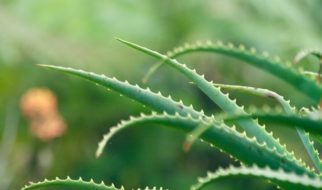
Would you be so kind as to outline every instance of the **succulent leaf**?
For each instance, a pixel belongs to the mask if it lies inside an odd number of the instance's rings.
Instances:
[[[182,47],[175,48],[173,51],[167,53],[170,58],[176,58],[183,55],[195,52],[204,52],[217,53],[238,59],[243,61],[256,67],[260,69],[268,72],[283,80],[292,86],[300,92],[304,94],[310,98],[316,102],[314,103],[319,103],[321,99],[322,93],[322,88],[313,80],[307,78],[301,75],[301,72],[291,67],[291,63],[283,64],[282,63],[279,58],[270,58],[266,52],[261,55],[257,53],[255,49],[251,47],[248,51],[244,46],[236,47],[230,43],[226,45],[219,41],[217,43],[213,43],[209,41],[209,42],[204,43],[188,44]],[[154,68],[148,73],[153,72],[158,69],[155,67],[159,67],[165,62],[160,62],[158,66],[154,66]]]
[[[208,175],[205,177],[197,179],[199,181],[196,185],[192,186],[191,190],[199,190],[212,182],[225,178],[244,178],[263,179],[271,181],[276,184],[278,184],[282,189],[289,190],[299,189],[304,190],[318,190],[322,189],[322,180],[318,177],[313,178],[306,175],[299,175],[295,173],[290,172],[286,172],[282,169],[272,169],[268,167],[262,168],[255,165],[251,167],[244,167],[246,166],[236,167],[232,166],[227,169],[219,169],[213,173],[208,171]]]
[[[204,125],[206,126],[211,125],[200,137],[200,138],[236,158],[247,165],[251,165],[255,163],[260,166],[269,166],[276,169],[280,167],[284,168],[287,171],[294,171],[300,174],[306,173],[310,175],[315,175],[312,171],[308,170],[300,161],[288,158],[285,154],[281,154],[276,151],[276,148],[271,149],[265,143],[259,144],[256,138],[248,138],[245,133],[240,133],[233,127],[229,127],[221,123],[210,123],[201,119],[197,119],[187,116],[180,116],[179,114],[171,115],[165,114],[142,115],[139,117],[132,117],[127,121],[123,121],[115,127],[112,127],[108,133],[104,135],[103,139],[99,144],[97,152],[101,152],[112,137],[124,129],[131,127],[152,124],[159,124],[163,126],[181,130],[186,133],[188,133],[196,129],[197,126]]]
[[[288,127],[292,127],[292,128],[296,126],[301,128],[308,132],[309,132],[313,134],[320,135],[322,134],[322,120],[318,120],[307,117],[301,117],[297,115],[293,114],[292,115],[288,114],[284,114],[266,113],[253,113],[255,114],[247,115],[237,115],[232,117],[228,116],[225,120],[226,121],[230,121],[242,119],[251,117],[254,118],[258,118],[258,119],[263,121],[264,122],[270,123],[281,124]]]
[[[41,189],[48,188],[63,189],[61,190],[68,189],[80,189],[89,190],[87,189],[96,190],[124,190],[124,188],[116,188],[113,184],[110,186],[106,186],[103,181],[99,184],[95,183],[93,180],[89,181],[85,181],[81,178],[77,179],[79,180],[74,180],[68,177],[65,179],[61,179],[57,178],[53,180],[49,180],[45,179],[44,181],[40,182],[35,182],[37,183],[30,182],[30,184],[25,186],[20,190],[28,190]]]
[[[294,114],[296,113],[296,109],[290,105],[290,101],[287,101],[284,97],[273,91],[266,89],[250,87],[246,86],[232,85],[219,84],[215,84],[214,85],[223,88],[221,89],[235,90],[243,92],[252,94],[253,95],[271,98],[275,99],[282,107],[285,113],[288,114]],[[295,127],[298,134],[309,156],[318,172],[322,172],[322,163],[319,157],[319,155],[318,151],[314,148],[314,144],[313,141],[311,141],[309,137],[309,133],[306,133],[303,129],[296,127]]]
[[[161,92],[157,93],[152,92],[149,88],[145,89],[142,88],[137,85],[133,85],[126,81],[124,82],[120,81],[115,78],[111,78],[104,75],[99,75],[94,73],[76,69],[64,67],[49,65],[40,65],[40,66],[54,70],[77,76],[83,78],[100,85],[108,89],[111,89],[115,91],[141,103],[157,111],[162,112],[167,112],[171,114],[178,113],[184,115],[190,114],[194,117],[200,117],[204,116],[203,111],[196,111],[191,107],[184,105],[181,101],[179,102],[172,100],[171,96],[167,97],[162,96]]]
[[[203,92],[214,102],[229,115],[246,114],[243,107],[237,105],[235,100],[231,100],[228,95],[221,92],[220,88],[215,87],[212,82],[207,81],[204,77],[200,75],[194,70],[189,69],[186,65],[178,62],[177,60],[171,59],[167,56],[161,54],[157,52],[130,42],[125,41],[120,39],[117,39],[121,42],[131,47],[154,57],[160,59],[164,60],[164,63],[169,65],[177,70],[188,78],[196,84],[202,92]],[[286,153],[289,158],[294,157],[287,150],[262,127],[254,120],[245,118],[244,120],[238,120],[237,122],[246,132],[246,133],[252,137],[256,137],[259,143],[267,143],[267,146],[271,148],[276,148],[278,152],[282,154]]]

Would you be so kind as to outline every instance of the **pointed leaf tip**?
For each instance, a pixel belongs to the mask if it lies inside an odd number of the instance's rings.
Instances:
[[[38,66],[50,69],[57,70],[62,70],[67,68],[59,66],[53,65],[41,64],[37,64],[37,66]]]
[[[35,64],[38,66],[43,67],[47,67],[51,65],[43,64]]]
[[[157,52],[147,48],[131,42],[118,38],[117,39],[117,40],[124,44],[128,45],[128,46],[138,50],[152,56],[156,58],[163,59],[167,57],[168,56],[165,56]]]

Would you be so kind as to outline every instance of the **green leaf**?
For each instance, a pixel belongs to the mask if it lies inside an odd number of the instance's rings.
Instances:
[[[35,183],[32,182],[28,185],[22,188],[21,190],[31,190],[48,188],[52,188],[64,190],[66,189],[71,190],[82,190],[80,189],[87,190],[124,190],[124,188],[116,188],[113,184],[110,186],[106,186],[103,181],[99,184],[93,182],[95,181],[92,180],[88,182],[84,181],[80,178],[77,180],[73,180],[68,177],[65,179],[61,179],[57,178],[53,180],[49,180],[45,179],[44,181]]]
[[[251,117],[253,118],[257,118],[262,121],[265,122],[270,123],[281,124],[288,127],[294,128],[294,126],[300,127],[301,128],[308,132],[313,133],[311,134],[321,135],[322,133],[322,120],[318,120],[307,117],[301,117],[297,115],[293,114],[294,115],[287,115],[271,113],[252,113],[254,114],[246,115],[240,115],[232,116],[234,117],[229,116],[224,120],[227,121],[232,121]]]
[[[215,86],[220,87],[223,89],[233,90],[252,94],[253,95],[270,98],[272,98],[278,102],[282,107],[284,110],[286,114],[294,114],[296,113],[296,109],[290,105],[290,101],[285,100],[283,96],[280,95],[273,91],[266,89],[250,87],[246,86],[232,85],[218,84],[214,84]],[[295,127],[298,134],[303,144],[305,149],[314,165],[317,170],[317,171],[321,173],[322,169],[322,163],[319,157],[319,155],[318,151],[314,148],[313,144],[315,143],[309,139],[309,134],[304,131],[303,129],[296,127]]]
[[[199,178],[197,185],[192,186],[191,190],[199,190],[206,186],[212,182],[222,179],[227,178],[243,178],[262,179],[271,181],[286,190],[293,190],[297,189],[304,190],[318,190],[322,189],[322,180],[318,177],[312,178],[306,175],[299,175],[295,173],[286,172],[282,169],[277,169],[279,170],[268,168],[270,167],[261,168],[255,165],[251,167],[240,166],[242,167],[236,167],[232,166],[227,169],[219,169],[214,173],[209,172],[207,177]]]
[[[298,52],[294,58],[293,62],[295,63],[295,64],[300,62],[301,61],[306,57],[310,55],[312,55],[318,58],[318,59],[322,59],[322,51],[321,51],[317,49],[312,49],[308,48],[310,49],[304,49]]]
[[[96,183],[92,180],[88,182],[84,181],[80,178],[78,180],[74,180],[67,177],[67,179],[61,179],[57,178],[54,180],[49,180],[45,179],[44,181],[35,183],[31,183],[20,190],[31,190],[49,188],[55,188],[55,190],[60,190],[58,189],[65,190],[115,190],[125,190],[124,187],[118,188],[116,188],[113,183],[111,186],[106,186],[103,181],[99,184]],[[163,188],[158,188],[154,187],[150,188],[145,186],[144,190],[163,190]],[[138,190],[142,189],[138,188]]]
[[[322,130],[322,120],[318,120],[307,117],[301,117],[297,115],[286,115],[270,113],[255,113],[250,115],[244,116],[236,116],[231,118],[225,119],[227,121],[236,120],[250,117],[257,118],[264,122],[274,123],[293,128],[296,126],[297,129],[299,133],[301,139],[314,165],[319,173],[321,173],[322,163],[318,152],[314,147],[314,142],[309,139],[309,134],[305,133],[305,131],[309,132],[316,137],[317,137],[321,138]]]
[[[247,165],[251,165],[255,163],[260,166],[269,166],[276,169],[280,167],[285,169],[287,171],[294,171],[299,174],[307,173],[308,174],[314,176],[315,174],[304,166],[302,162],[297,160],[288,158],[285,154],[278,153],[275,148],[273,149],[269,148],[265,143],[260,143],[254,138],[247,137],[245,133],[241,133],[236,130],[235,127],[229,127],[223,124],[215,122],[205,121],[201,119],[198,119],[187,116],[180,116],[179,114],[171,115],[165,114],[142,115],[139,117],[132,117],[127,121],[122,121],[114,127],[110,128],[110,130],[103,138],[99,145],[97,152],[102,152],[105,146],[114,135],[127,128],[135,126],[139,126],[153,124],[158,124],[167,127],[175,128],[188,133],[194,130],[201,125],[210,126],[200,137],[200,138],[223,151],[234,157]]]
[[[201,76],[194,70],[189,69],[186,65],[180,63],[176,60],[170,58],[157,52],[133,43],[118,39],[121,42],[131,47],[154,57],[160,59],[164,60],[164,62],[177,70],[195,83],[199,88],[202,91],[214,102],[229,115],[246,114],[243,107],[241,107],[236,104],[236,100],[231,100],[228,95],[221,92],[219,88],[214,87],[212,82],[207,81],[203,76]],[[282,154],[285,153],[291,158],[292,156],[280,143],[261,126],[255,121],[246,117],[244,120],[238,120],[237,122],[246,132],[246,133],[252,137],[256,137],[259,143],[263,143],[263,142],[267,143],[267,146],[271,148],[276,148],[278,152]]]
[[[178,113],[184,115],[190,114],[194,117],[204,116],[203,111],[199,112],[193,109],[192,105],[188,106],[185,106],[182,101],[177,102],[172,100],[171,96],[167,97],[162,96],[160,92],[156,93],[152,92],[149,88],[144,89],[136,85],[129,84],[126,80],[125,82],[120,81],[115,78],[110,78],[104,75],[99,75],[94,73],[76,69],[57,66],[49,65],[40,65],[40,66],[54,70],[77,76],[83,78],[100,85],[108,89],[111,89],[115,91],[141,103],[159,112],[165,111],[171,114]]]
[[[322,92],[322,88],[313,80],[307,78],[301,75],[299,71],[291,67],[291,63],[283,64],[278,57],[274,58],[270,58],[267,53],[264,52],[263,55],[257,54],[255,49],[246,50],[244,46],[239,46],[239,48],[234,47],[234,45],[230,43],[226,45],[219,41],[215,45],[211,41],[204,43],[197,42],[196,44],[186,44],[182,47],[175,48],[173,52],[168,52],[168,57],[175,58],[187,54],[195,52],[204,52],[217,53],[238,59],[270,73],[291,85],[300,92],[312,99],[315,103],[319,103],[321,99]],[[161,61],[158,66],[156,66],[147,73],[153,72],[164,63]]]

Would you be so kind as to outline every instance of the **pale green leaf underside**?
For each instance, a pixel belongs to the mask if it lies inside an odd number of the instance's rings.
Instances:
[[[321,74],[316,72],[308,71],[303,71],[302,73],[305,75],[310,76],[315,78],[319,76],[321,76]]]
[[[227,169],[219,169],[213,173],[209,172],[207,177],[199,178],[196,185],[192,186],[191,190],[197,190],[201,189],[209,184],[214,181],[226,178],[243,178],[262,179],[271,181],[274,183],[279,184],[279,186],[286,190],[293,190],[297,189],[302,190],[322,190],[322,180],[318,177],[312,178],[306,175],[299,175],[295,173],[286,172],[282,169],[274,170],[267,167],[263,168],[259,168],[259,167],[255,165],[251,167],[240,166],[242,167],[236,167],[232,166]]]
[[[296,63],[300,62],[301,60],[310,55],[313,55],[319,59],[321,59],[322,57],[322,51],[321,51],[317,49],[312,49],[308,48],[310,49],[304,49],[298,52],[294,58],[293,62]]]
[[[307,117],[301,117],[297,115],[293,114],[294,115],[287,115],[271,113],[252,113],[254,114],[246,115],[237,115],[232,117],[228,116],[225,120],[226,121],[230,121],[242,119],[250,117],[254,118],[258,118],[260,120],[264,122],[270,123],[281,124],[288,127],[294,128],[295,126],[303,129],[306,131],[316,135],[321,135],[322,133],[322,120],[318,120]]]
[[[214,83],[214,86],[220,87],[222,89],[232,91],[236,91],[262,97],[267,98],[271,98],[281,105],[285,112],[289,114],[294,113],[295,113],[296,109],[290,105],[290,101],[285,99],[284,97],[275,92],[271,90],[261,88],[257,88],[248,86],[236,85],[230,85],[224,84]]]

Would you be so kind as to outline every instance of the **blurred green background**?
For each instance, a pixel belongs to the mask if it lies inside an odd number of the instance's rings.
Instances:
[[[192,103],[198,109],[203,108],[206,113],[219,112],[218,107],[210,102],[203,94],[178,73],[167,67],[162,67],[150,80],[147,84],[142,84],[141,80],[155,60],[121,44],[113,38],[118,37],[138,43],[164,53],[185,42],[194,42],[198,40],[220,40],[268,51],[273,55],[278,55],[284,60],[291,60],[301,48],[322,48],[322,2],[318,0],[305,1],[295,0],[246,1],[236,0],[170,1],[94,0],[0,0],[0,175],[0,190],[18,189],[29,181],[36,181],[49,178],[70,176],[76,178],[93,179],[98,182],[102,180],[109,184],[123,185],[129,189],[148,186],[161,186],[171,189],[186,189],[196,182],[197,176],[204,176],[207,170],[213,171],[220,166],[225,167],[231,164],[237,164],[226,155],[203,143],[196,143],[188,153],[182,152],[182,145],[186,136],[176,131],[166,130],[161,127],[144,127],[129,129],[118,135],[112,140],[102,157],[96,159],[94,155],[97,143],[108,129],[122,119],[126,119],[131,115],[137,116],[141,111],[149,114],[150,110],[131,100],[82,80],[37,67],[36,64],[51,64],[74,67],[101,73],[144,86],[148,86],[154,91],[161,91],[166,95],[170,94],[177,100],[181,99],[187,104]],[[257,69],[230,58],[218,55],[202,54],[194,54],[179,59],[183,62],[205,74],[207,79],[220,83],[247,85],[271,89],[283,95],[298,107],[311,105],[310,101],[278,79]],[[59,113],[64,119],[68,129],[63,136],[51,141],[44,142],[32,136],[28,128],[30,124],[20,111],[20,99],[27,90],[35,87],[47,87],[57,96]],[[244,189],[245,185],[250,189],[275,189],[270,185],[257,180],[218,181],[207,189]],[[299,155],[306,158],[298,139],[293,131],[271,126],[277,136]],[[238,98],[238,104],[261,106],[265,104],[273,105],[273,102],[232,92],[232,97]],[[299,65],[307,70],[318,71],[318,62],[313,58],[307,58]]]

